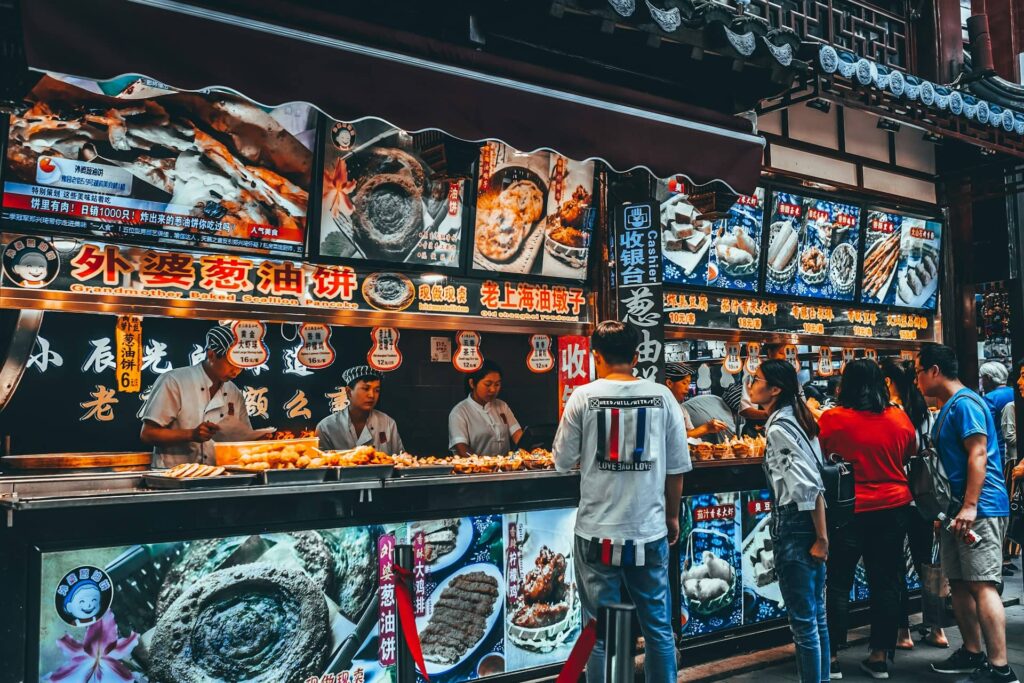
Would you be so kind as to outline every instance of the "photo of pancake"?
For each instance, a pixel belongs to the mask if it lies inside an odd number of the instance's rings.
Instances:
[[[368,119],[354,123],[334,122],[324,140],[323,190],[319,250],[322,256],[350,259],[433,265],[439,267],[458,266],[463,214],[464,182],[449,166],[444,142],[429,134],[407,134],[379,120]]]
[[[401,311],[409,307],[415,298],[415,289],[413,283],[406,275],[399,273],[373,273],[363,280],[361,291],[366,302],[375,309],[392,312]]]

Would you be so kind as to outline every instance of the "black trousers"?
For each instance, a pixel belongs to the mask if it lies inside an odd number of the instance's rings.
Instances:
[[[905,565],[903,552],[909,506],[904,507],[856,514],[850,523],[830,536],[826,586],[826,608],[831,651],[833,655],[846,644],[849,625],[849,608],[850,594],[858,561],[863,557],[870,595],[871,650],[895,650],[901,610],[900,587],[904,582]]]
[[[920,574],[922,565],[931,563],[933,546],[935,538],[933,522],[924,519],[915,507],[910,507],[907,512],[907,539],[915,569]],[[905,582],[901,582],[901,614],[900,628],[909,628],[910,604],[910,597]]]

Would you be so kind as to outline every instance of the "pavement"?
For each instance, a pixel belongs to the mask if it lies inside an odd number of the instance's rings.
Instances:
[[[775,683],[795,681],[794,646],[790,644],[779,648],[731,657],[730,659],[681,670],[679,679],[688,683],[709,683],[713,681]],[[959,676],[937,674],[930,669],[930,664],[946,657],[962,644],[958,628],[946,628],[946,634],[950,642],[950,650],[941,650],[918,643],[912,651],[897,651],[895,662],[889,665],[890,680],[953,683]],[[1007,578],[1003,596],[1006,606],[1008,652],[1010,664],[1024,682],[1024,611],[1021,575],[1018,571],[1015,576]],[[867,638],[870,631],[866,627],[852,630],[849,636],[850,647],[840,652],[839,657],[844,675],[843,681],[868,681],[872,679],[860,670],[859,664],[868,654]],[[920,619],[911,618],[912,624]],[[920,638],[914,633],[915,642]]]

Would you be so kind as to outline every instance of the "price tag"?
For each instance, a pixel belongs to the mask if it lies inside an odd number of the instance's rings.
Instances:
[[[461,331],[456,334],[457,347],[452,363],[459,372],[472,373],[479,369],[483,363],[483,357],[480,351],[481,334],[471,331]]]
[[[534,335],[530,337],[531,349],[527,359],[527,366],[530,371],[534,373],[540,374],[548,372],[554,368],[555,364],[555,360],[551,351],[552,341],[550,336],[544,335]]]
[[[743,362],[740,355],[742,344],[739,342],[728,342],[726,345],[726,355],[723,361],[723,370],[732,375],[737,375],[743,370]]]
[[[913,362],[915,358],[914,351],[909,349],[904,349],[900,351],[900,361],[906,361]]]
[[[430,337],[431,362],[437,362],[448,363],[452,361],[452,347],[451,340],[446,337]]]
[[[784,349],[785,359],[792,364],[799,374],[801,367],[797,346],[791,344],[785,346]]]
[[[878,362],[878,357],[877,350],[872,348],[865,348],[864,351],[864,357],[873,361]]]
[[[832,363],[832,349],[828,346],[821,346],[819,349],[819,357],[817,375],[823,377],[829,377],[833,375],[834,371]]]
[[[300,326],[299,333],[302,344],[297,352],[296,358],[300,364],[312,369],[322,369],[332,365],[336,357],[335,352],[329,342],[331,335],[331,328],[325,324],[304,323]]]
[[[855,360],[856,356],[856,349],[842,349],[841,358],[840,373],[844,372],[847,363]]]
[[[228,351],[227,357],[235,366],[245,368],[257,367],[265,363],[269,357],[269,352],[263,341],[266,333],[266,327],[264,323],[257,321],[236,321],[231,328],[235,339]]]
[[[397,369],[402,364],[402,355],[398,349],[399,332],[396,328],[388,327],[374,327],[371,332],[372,346],[367,355],[367,361],[370,366],[377,370],[384,372]]]
[[[142,341],[142,327],[141,318],[134,316],[118,316],[116,330],[116,347],[117,353],[116,364],[117,390],[124,393],[138,393],[141,389]]]
[[[761,362],[760,354],[761,346],[760,342],[747,342],[747,357],[745,367],[746,373],[750,375],[754,375],[760,366]]]

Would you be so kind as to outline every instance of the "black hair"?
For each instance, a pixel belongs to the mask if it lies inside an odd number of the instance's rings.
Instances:
[[[485,378],[488,374],[497,373],[499,377],[503,377],[503,372],[500,366],[494,361],[485,359],[479,369],[465,376],[465,388],[467,394],[471,393],[475,385]]]
[[[781,349],[785,345],[778,343],[764,343],[761,348],[761,354],[768,358],[772,358],[773,355]]]
[[[922,344],[919,354],[920,367],[924,370],[928,370],[933,367],[938,367],[939,371],[945,378],[959,380],[959,363],[955,352],[950,346],[930,342]]]
[[[805,401],[800,394],[800,386],[796,369],[789,361],[771,359],[761,363],[760,370],[769,386],[781,389],[777,399],[776,407],[791,406],[795,417],[799,425],[810,439],[817,437],[819,433],[818,425]]]
[[[865,358],[855,360],[847,363],[844,370],[839,390],[838,401],[841,406],[855,410],[882,413],[889,405],[889,397],[880,366],[873,360]]]
[[[917,431],[921,432],[927,425],[929,413],[926,401],[916,384],[916,372],[912,361],[901,361],[894,357],[888,357],[883,359],[881,366],[884,377],[889,379],[899,396],[904,410]]]
[[[803,385],[803,390],[805,399],[812,398],[816,400],[820,403],[824,403],[826,398],[822,392],[810,382],[808,382]]]
[[[607,320],[598,324],[591,336],[591,349],[599,353],[608,364],[631,364],[637,352],[639,336],[634,328],[619,321]]]

